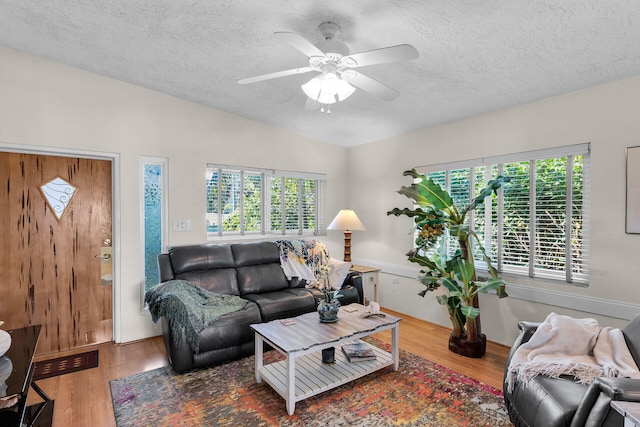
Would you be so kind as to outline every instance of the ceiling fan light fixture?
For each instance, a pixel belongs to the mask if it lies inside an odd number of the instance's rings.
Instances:
[[[325,105],[336,103],[336,99],[335,95],[325,91],[321,91],[317,99],[317,101],[321,104],[327,104]]]
[[[338,101],[343,101],[353,94],[355,92],[355,88],[347,82],[342,79],[335,72],[328,72],[319,75],[313,78],[303,85],[301,87],[305,94],[310,98],[322,104],[332,104]]]
[[[317,101],[318,98],[322,89],[322,81],[323,75],[321,74],[311,79],[306,83],[301,86],[304,93],[310,98]]]
[[[354,87],[344,80],[340,78],[338,85],[338,89],[337,93],[338,99],[339,101],[343,101],[353,94],[355,91],[355,87]]]

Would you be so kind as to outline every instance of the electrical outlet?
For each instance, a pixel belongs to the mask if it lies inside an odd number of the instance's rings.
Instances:
[[[399,277],[393,277],[392,280],[392,284],[399,284],[400,282],[400,281]]]
[[[181,220],[173,220],[172,225],[173,231],[179,232],[183,232],[190,231],[191,229],[191,221],[188,219],[184,220],[180,219]]]

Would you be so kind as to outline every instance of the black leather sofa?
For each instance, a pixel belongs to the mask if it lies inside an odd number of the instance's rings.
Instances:
[[[242,310],[225,315],[199,333],[199,352],[193,352],[183,333],[179,343],[173,338],[168,318],[162,317],[163,336],[169,360],[174,370],[179,373],[227,361],[254,353],[254,333],[250,327],[251,324],[295,316],[314,311],[323,295],[319,290],[305,288],[306,283],[295,278],[288,280],[281,267],[279,249],[275,242],[253,242],[232,244],[208,244],[170,247],[166,253],[158,255],[158,263],[161,282],[177,279],[186,280],[214,292],[239,296],[249,301]],[[361,277],[358,273],[349,273],[340,292],[341,305],[364,302]]]
[[[558,427],[562,426],[581,427],[603,427],[624,426],[624,418],[610,406],[612,401],[627,401],[640,402],[640,380],[624,378],[598,378],[589,385],[581,384],[571,376],[563,376],[556,378],[540,375],[535,377],[526,385],[517,382],[510,393],[507,388],[506,381],[509,364],[516,349],[530,339],[540,323],[523,321],[518,323],[520,332],[510,351],[505,370],[505,384],[503,388],[505,403],[512,423],[517,427]],[[622,329],[627,345],[637,365],[640,366],[640,315]]]

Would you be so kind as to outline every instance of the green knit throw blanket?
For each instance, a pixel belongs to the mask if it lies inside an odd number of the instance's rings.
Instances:
[[[153,321],[157,322],[160,317],[165,316],[169,322],[176,346],[180,346],[183,330],[185,331],[187,341],[195,353],[199,353],[199,335],[202,330],[223,315],[243,309],[248,302],[237,296],[215,293],[202,288],[196,284],[183,280],[172,280],[158,284],[145,293],[145,302],[148,306]]]

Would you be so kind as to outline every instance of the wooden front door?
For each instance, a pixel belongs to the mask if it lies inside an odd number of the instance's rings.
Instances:
[[[112,274],[109,256],[112,239],[112,226],[111,161],[18,153],[0,152],[0,228],[2,236],[0,240],[0,319],[6,322],[2,329],[11,329],[40,324],[42,328],[37,354],[44,354],[66,350],[96,343],[112,341]]]

